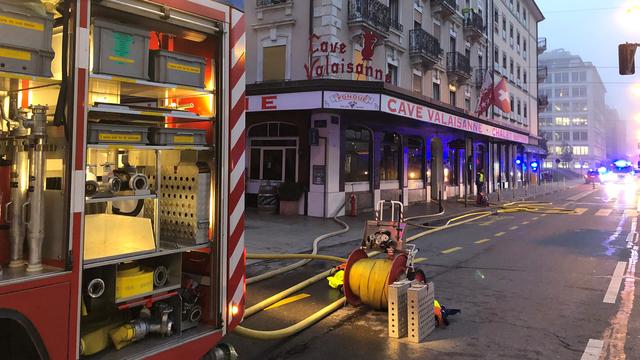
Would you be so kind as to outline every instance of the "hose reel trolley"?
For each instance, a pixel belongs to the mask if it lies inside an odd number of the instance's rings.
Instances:
[[[388,285],[404,278],[424,280],[424,276],[417,276],[413,267],[413,260],[417,251],[415,246],[408,246],[403,239],[405,227],[403,203],[396,201],[383,201],[377,203],[375,211],[375,220],[369,220],[365,225],[361,247],[351,253],[346,264],[344,279],[344,293],[349,303],[355,306],[363,304],[378,310],[387,309],[387,293]],[[369,257],[367,250],[387,254],[385,259],[374,259]],[[390,208],[390,215],[388,219],[384,218],[385,208]]]

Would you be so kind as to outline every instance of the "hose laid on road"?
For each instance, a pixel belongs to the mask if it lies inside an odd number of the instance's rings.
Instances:
[[[268,279],[275,276],[285,273],[303,266],[312,260],[310,259],[304,259],[293,264],[288,265],[281,268],[264,273],[247,279],[246,283],[251,284]],[[314,240],[312,246],[312,251],[310,255],[316,255],[318,251],[318,243],[323,240],[348,232],[350,228],[348,224],[338,218],[338,215],[345,205],[345,203],[343,203],[332,219],[343,227],[343,229],[321,235]]]
[[[346,262],[347,259],[334,256],[327,255],[313,254],[274,254],[258,253],[253,254],[247,254],[246,259],[261,259],[276,260],[297,259],[320,260],[328,261],[341,262]]]

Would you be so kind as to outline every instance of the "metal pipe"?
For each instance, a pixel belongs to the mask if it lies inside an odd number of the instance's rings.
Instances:
[[[27,270],[29,273],[43,270],[42,261],[42,246],[44,238],[45,218],[44,214],[45,204],[44,198],[46,154],[45,150],[46,140],[46,106],[31,106],[33,115],[27,126],[31,129],[30,135],[34,144],[31,148],[32,176],[29,190],[30,194],[30,213],[28,225],[28,234],[29,254]]]
[[[11,200],[6,206],[5,216],[9,215],[9,206],[11,209],[11,219],[6,219],[10,224],[11,243],[10,241],[11,257],[9,267],[12,268],[22,267],[25,262],[23,258],[24,251],[25,225],[23,221],[23,206],[26,202],[29,178],[29,167],[28,152],[24,151],[24,147],[21,143],[15,145],[13,167],[11,174]]]

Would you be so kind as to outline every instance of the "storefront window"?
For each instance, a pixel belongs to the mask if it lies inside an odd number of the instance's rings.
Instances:
[[[286,181],[293,182],[297,181],[298,145],[297,127],[291,124],[276,122],[267,122],[251,127],[248,132],[250,147],[250,155],[249,178],[252,180],[266,180],[279,182]]]
[[[424,173],[423,168],[424,156],[423,158],[424,143],[421,138],[416,137],[412,137],[408,139],[408,180],[422,180]]]
[[[371,146],[371,134],[366,128],[348,128],[345,132],[345,182],[362,182],[369,181],[370,148]]]
[[[398,172],[399,166],[399,160],[401,147],[400,138],[396,133],[386,133],[383,139],[382,145],[380,149],[381,153],[380,160],[380,181],[394,180],[398,180],[399,176]]]

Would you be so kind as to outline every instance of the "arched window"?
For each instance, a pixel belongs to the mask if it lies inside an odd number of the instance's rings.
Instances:
[[[381,152],[379,168],[380,168],[380,181],[399,180],[399,162],[401,151],[401,145],[400,136],[394,133],[385,133],[380,150]]]
[[[371,142],[371,134],[369,130],[361,127],[348,127],[345,132],[345,182],[362,182],[369,181],[370,154]]]
[[[250,162],[249,175],[251,180],[267,180],[279,182],[297,182],[298,146],[298,130],[296,126],[291,124],[279,122],[267,122],[255,125],[248,129],[248,133],[250,148]]]
[[[408,161],[408,180],[423,180],[425,171],[424,170],[424,142],[421,138],[417,137],[411,137],[407,139]]]

